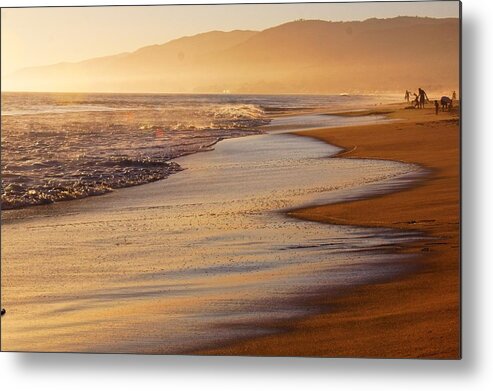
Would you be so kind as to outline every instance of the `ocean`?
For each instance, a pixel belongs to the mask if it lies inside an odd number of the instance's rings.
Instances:
[[[313,95],[234,95],[230,94],[210,95],[154,94],[2,93],[1,117],[2,177],[1,206],[3,210],[16,209],[103,194],[119,188],[144,184],[165,178],[182,169],[173,159],[189,154],[209,150],[220,140],[261,133],[264,126],[269,124],[272,117],[278,114],[293,114],[312,109],[354,109],[381,101],[382,97],[369,96]]]

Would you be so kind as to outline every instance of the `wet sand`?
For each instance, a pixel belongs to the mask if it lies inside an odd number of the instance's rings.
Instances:
[[[285,212],[304,205],[318,205],[393,191],[424,172],[419,166],[383,160],[354,160],[332,157],[341,150],[317,139],[287,134],[267,134],[220,141],[212,151],[187,156],[176,160],[185,169],[162,181],[120,190],[106,195],[22,210],[2,212],[2,303],[8,311],[2,319],[2,350],[158,353],[187,353],[237,340],[279,332],[269,326],[269,322],[298,319],[320,311],[316,303],[307,304],[305,299],[319,297],[321,292],[380,281],[388,281],[407,271],[406,255],[396,256],[393,250],[422,236],[419,232],[322,224],[292,217]]]
[[[376,125],[362,119],[361,126],[301,131],[302,137],[274,134],[221,141],[213,151],[184,157],[178,162],[186,169],[165,180],[98,197],[21,211],[2,212],[2,301],[9,312],[2,319],[2,350],[228,354],[369,357],[458,357],[458,169],[458,118],[448,114],[434,115],[431,111],[399,110],[398,105],[384,109],[345,114],[352,117],[376,114],[402,120]],[[418,185],[397,193],[414,182]]]
[[[320,313],[294,322],[278,322],[271,324],[279,333],[242,341],[216,349],[199,352],[209,354],[352,357],[412,358],[460,359],[460,205],[460,143],[458,112],[434,114],[434,110],[404,110],[402,104],[371,111],[386,114],[391,118],[403,119],[397,122],[377,125],[358,126],[349,128],[311,130],[297,133],[302,136],[315,138],[345,148],[338,156],[350,159],[371,158],[417,163],[430,169],[430,175],[415,186],[405,190],[366,199],[296,210],[289,214],[301,219],[326,223],[373,227],[388,227],[405,230],[418,230],[427,234],[427,238],[401,247],[398,252],[418,255],[407,260],[412,271],[390,280],[339,291],[339,295],[335,297],[333,291],[305,302],[319,305]],[[346,113],[351,116],[370,112]]]

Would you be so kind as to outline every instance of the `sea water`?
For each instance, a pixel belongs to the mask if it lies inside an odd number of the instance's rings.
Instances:
[[[180,156],[209,149],[213,144],[222,139],[258,134],[273,114],[288,113],[317,108],[333,109],[357,107],[383,99],[371,96],[237,95],[121,94],[2,93],[1,119],[2,173],[2,186],[1,205],[3,210],[19,208],[103,194],[118,188],[138,185],[162,179],[181,169],[173,160]]]

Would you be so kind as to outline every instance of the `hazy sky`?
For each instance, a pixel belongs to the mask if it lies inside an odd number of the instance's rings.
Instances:
[[[174,38],[214,30],[226,31],[240,29],[260,30],[300,18],[307,19],[319,19],[337,21],[362,20],[374,17],[382,18],[400,16],[458,17],[458,1],[435,1],[433,2],[306,4],[228,5],[148,6],[73,8],[47,8],[1,9],[1,17],[2,71],[4,75],[21,68],[67,61],[77,61],[89,58],[134,50],[146,45],[164,43]]]

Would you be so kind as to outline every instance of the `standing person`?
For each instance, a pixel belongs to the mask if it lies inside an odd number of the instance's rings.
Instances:
[[[424,108],[424,101],[425,103],[424,94],[424,89],[423,91],[420,87],[418,90],[418,107],[421,108],[419,109]]]
[[[406,90],[405,94],[405,98],[406,102],[408,102],[409,104],[410,100],[410,91]]]
[[[429,102],[429,101],[428,97],[426,93],[423,89],[419,88],[418,90],[419,100],[419,106],[420,108],[424,108],[425,104],[425,100],[427,102]]]
[[[457,98],[455,89],[452,94],[452,100],[456,100]]]
[[[439,109],[439,104],[437,100],[435,100],[434,103],[435,107],[435,111],[436,115],[438,115]]]

